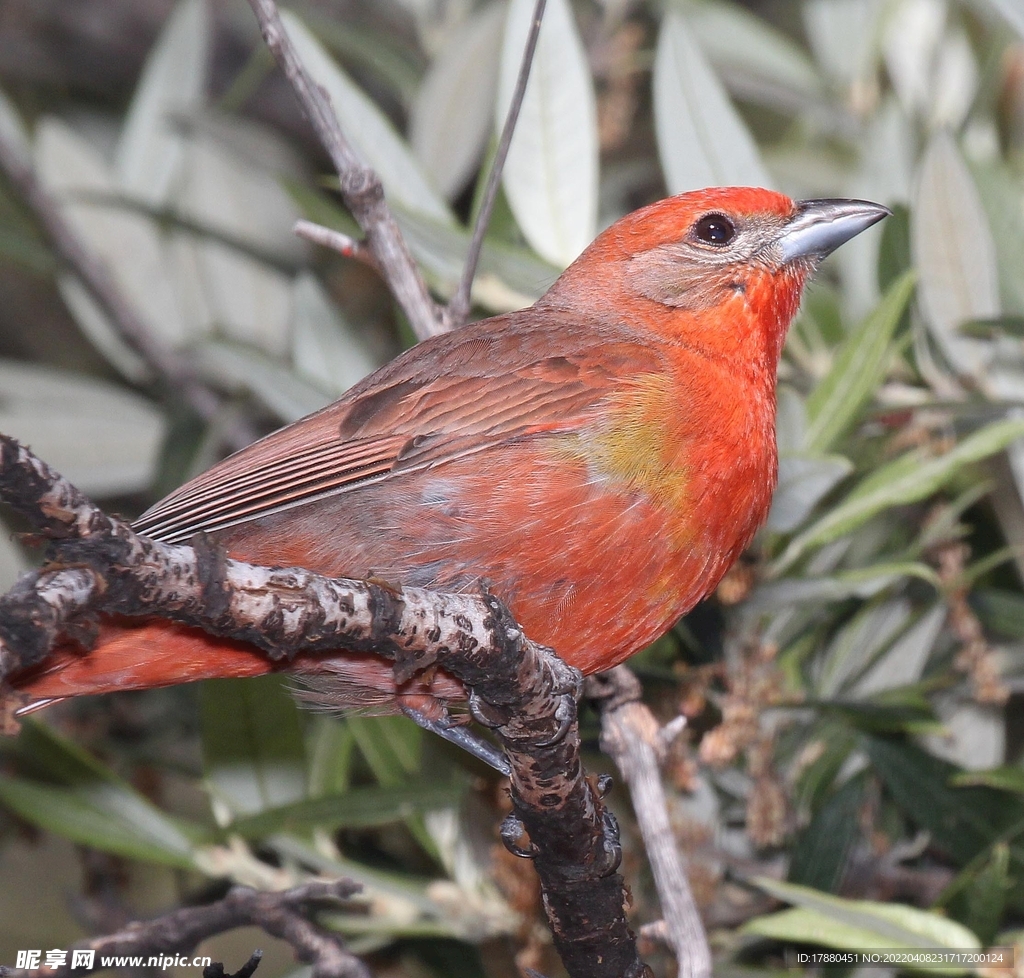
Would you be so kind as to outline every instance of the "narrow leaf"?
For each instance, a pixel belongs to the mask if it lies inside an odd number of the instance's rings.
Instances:
[[[945,454],[928,459],[915,452],[908,453],[862,481],[844,500],[793,540],[775,563],[772,573],[779,574],[812,547],[820,546],[854,530],[875,515],[891,507],[919,501],[939,489],[963,467],[993,454],[1024,435],[1024,421],[1008,420],[995,423],[971,435]]]
[[[804,941],[840,947],[873,947],[952,948],[973,949],[981,947],[977,937],[965,927],[943,916],[902,904],[845,899],[803,886],[759,877],[752,881],[761,889],[778,898],[816,915],[824,922],[827,929],[817,935],[809,934]],[[844,932],[860,931],[867,943],[833,943],[834,939]]]
[[[297,706],[282,684],[280,677],[271,675],[250,679],[218,680],[202,684],[201,696],[204,769],[213,795],[218,821],[224,824],[239,815],[250,815],[297,801],[305,796],[305,753]]]
[[[0,430],[30,445],[83,491],[98,496],[133,493],[149,488],[154,478],[165,429],[162,416],[148,400],[124,388],[110,383],[56,369],[0,359]]]
[[[403,820],[412,815],[438,808],[446,808],[458,803],[460,790],[458,784],[407,781],[395,787],[355,788],[342,794],[304,800],[290,805],[266,810],[258,814],[239,819],[232,823],[231,831],[247,838],[260,838],[278,832],[290,832],[317,827],[332,828],[362,828],[382,825]]]
[[[1000,831],[1024,815],[1024,803],[1013,802],[1003,793],[983,787],[951,787],[951,780],[961,772],[955,765],[934,756],[912,743],[895,739],[868,737],[866,746],[871,765],[896,803],[914,822],[931,833],[934,844],[949,854],[959,865],[963,865],[992,843]]]
[[[774,495],[767,523],[768,528],[775,532],[791,532],[804,522],[821,499],[854,469],[850,460],[838,455],[818,456],[780,455],[778,467],[778,485]]]
[[[398,136],[390,122],[371,100],[352,82],[298,17],[290,11],[282,11],[282,19],[289,36],[296,47],[300,58],[313,78],[326,90],[343,132],[362,158],[377,172],[388,196],[411,210],[424,213],[442,221],[451,222],[452,218],[447,206],[432,186],[404,141]]]
[[[451,32],[423,81],[412,109],[410,129],[410,142],[414,152],[433,182],[447,199],[451,199],[465,184],[481,157],[493,124],[493,107],[497,89],[497,69],[506,14],[504,3],[495,3],[484,7]]]
[[[138,796],[109,784],[61,788],[14,778],[0,777],[0,801],[26,821],[80,844],[135,859],[184,868],[193,868],[193,843],[165,816]]]
[[[115,171],[119,185],[129,194],[153,205],[165,203],[181,164],[184,140],[178,117],[198,110],[204,102],[210,47],[209,13],[204,0],[179,0],[150,53],[130,106],[115,156]]]
[[[527,241],[542,257],[561,268],[573,261],[595,236],[597,217],[598,146],[595,97],[590,70],[568,0],[548,0],[525,96],[503,174],[503,185],[510,206]],[[512,98],[535,5],[534,0],[510,0],[501,55],[495,120],[498,131],[503,125]]]
[[[864,777],[852,777],[821,804],[808,826],[799,836],[794,846],[788,874],[789,881],[827,891],[834,891],[841,881],[849,852],[859,833],[859,813],[863,803]]]
[[[913,291],[915,275],[908,271],[890,287],[882,300],[865,322],[850,334],[837,353],[828,374],[820,381],[807,399],[809,423],[806,435],[806,448],[816,451],[827,451],[856,420],[864,404],[873,394],[884,376],[892,338]]]
[[[911,214],[911,243],[914,262],[919,274],[919,302],[926,321],[950,366],[959,373],[979,375],[991,354],[989,344],[964,337],[957,330],[966,321],[995,317],[1000,313],[1000,297],[995,247],[978,192],[954,142],[948,133],[941,131],[932,137],[921,162],[917,188]]]
[[[772,181],[763,164],[754,141],[694,39],[687,20],[678,12],[669,10],[663,21],[658,40],[653,77],[655,125],[660,160],[669,192],[674,193],[710,186],[772,186]]]
[[[956,786],[984,786],[1014,793],[1024,795],[1024,769],[1016,766],[1008,765],[985,770],[967,771],[957,774],[951,779],[951,783]]]
[[[1024,39],[1024,9],[1014,0],[987,0],[991,7],[996,10],[1017,33],[1020,37]]]
[[[690,25],[704,52],[732,91],[744,98],[779,107],[816,102],[823,96],[823,85],[812,60],[800,46],[762,19],[737,4],[715,0],[686,6],[685,10]]]
[[[4,92],[0,91],[0,136],[18,158],[22,165],[30,166],[32,155],[29,135],[18,111]]]
[[[294,371],[267,355],[251,348],[232,344],[211,342],[198,345],[194,350],[196,366],[204,377],[231,389],[250,393],[283,423],[291,423],[324,406],[331,400],[330,392],[305,380]]]
[[[330,394],[339,395],[380,365],[366,347],[358,333],[345,320],[330,300],[319,282],[312,274],[306,272],[297,276],[293,288],[292,354],[296,369]]]
[[[46,116],[36,127],[35,153],[37,172],[42,183],[61,202],[63,215],[92,251],[106,263],[130,302],[135,306],[148,328],[166,344],[177,347],[194,337],[195,331],[182,314],[178,292],[168,266],[167,256],[158,228],[148,216],[93,201],[115,197],[118,191],[106,162],[94,147],[60,120]]]

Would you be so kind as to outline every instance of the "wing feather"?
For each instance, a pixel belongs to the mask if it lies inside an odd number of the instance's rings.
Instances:
[[[576,429],[592,415],[593,408],[627,378],[660,368],[661,353],[621,327],[568,325],[563,318],[534,307],[531,318],[516,314],[485,321],[426,341],[364,380],[334,404],[271,435],[228,458],[157,503],[134,524],[139,532],[167,542],[185,542],[197,531],[214,532],[377,481],[394,478],[514,439]]]

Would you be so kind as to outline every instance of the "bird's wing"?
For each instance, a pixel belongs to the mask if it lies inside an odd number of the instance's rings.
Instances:
[[[626,379],[659,369],[660,352],[621,327],[592,328],[534,308],[527,320],[522,313],[489,320],[425,341],[361,382],[338,401],[240,451],[161,500],[135,523],[137,531],[168,543],[185,542],[198,531],[214,532],[373,482],[387,480],[515,439],[574,430],[585,423],[593,408]]]

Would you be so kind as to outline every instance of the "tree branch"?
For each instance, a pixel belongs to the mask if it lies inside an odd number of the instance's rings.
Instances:
[[[614,762],[628,786],[662,908],[663,920],[656,932],[677,956],[680,978],[710,978],[712,961],[705,930],[695,903],[669,820],[659,763],[666,747],[657,721],[647,706],[641,702],[641,686],[635,675],[626,666],[620,666],[588,679],[586,695],[597,700],[602,716],[601,748]]]
[[[194,547],[162,544],[137,535],[126,522],[104,514],[74,487],[10,437],[0,436],[0,494],[50,540],[48,566],[24,576],[0,602],[0,679],[40,661],[60,634],[85,634],[90,618],[99,613],[160,616],[258,646],[272,661],[289,662],[301,651],[362,651],[383,655],[394,663],[397,678],[404,679],[436,663],[467,685],[474,717],[493,729],[510,762],[513,811],[503,826],[503,837],[511,850],[534,859],[556,947],[573,978],[631,978],[645,971],[625,918],[623,881],[616,871],[619,859],[617,825],[583,771],[575,710],[582,678],[549,650],[528,640],[499,600],[491,594],[441,594],[411,587],[398,591],[367,582],[326,578],[300,568],[266,568],[231,560],[200,535]]]
[[[225,898],[212,904],[180,909],[149,921],[137,921],[112,934],[93,938],[75,945],[74,950],[94,951],[92,967],[71,967],[74,956],[69,954],[67,964],[55,968],[19,969],[0,967],[0,978],[69,978],[101,970],[103,958],[172,956],[191,953],[198,944],[211,936],[243,926],[256,926],[291,945],[299,961],[313,965],[313,978],[370,978],[370,972],[360,960],[347,951],[339,938],[322,930],[308,919],[308,903],[346,900],[362,888],[349,879],[335,881],[314,881],[285,891],[269,892],[240,887],[233,888]]]
[[[444,331],[447,327],[443,311],[432,299],[384,197],[382,184],[376,172],[360,159],[344,136],[326,93],[307,72],[286,32],[274,0],[249,0],[266,43],[290,83],[318,137],[331,159],[340,180],[341,193],[347,207],[366,235],[366,244],[373,253],[390,290],[404,311],[416,336],[423,339]]]
[[[502,173],[525,95],[542,23],[546,0],[536,0],[533,18],[530,26],[514,91],[488,176],[480,208],[478,212],[459,285],[448,306],[448,322],[454,327],[464,323],[469,313],[471,290]]]

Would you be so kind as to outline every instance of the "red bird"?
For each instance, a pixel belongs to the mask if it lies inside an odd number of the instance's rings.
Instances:
[[[506,602],[528,634],[586,673],[609,669],[654,640],[715,587],[766,517],[776,479],[775,390],[779,355],[807,277],[824,256],[889,213],[879,204],[853,200],[796,201],[764,189],[726,188],[687,193],[637,210],[606,229],[533,306],[426,340],[361,382],[334,404],[247,447],[166,497],[136,521],[135,529],[157,540],[181,544],[202,530],[240,560],[269,565],[302,566],[327,575],[454,591],[478,589],[483,581]],[[63,646],[11,683],[29,707],[66,696],[268,672],[276,667],[254,649],[161,620],[107,622],[90,652]],[[466,695],[459,683],[443,672],[396,687],[388,662],[341,650],[333,655],[299,655],[290,671],[328,674],[337,706],[428,708]]]

